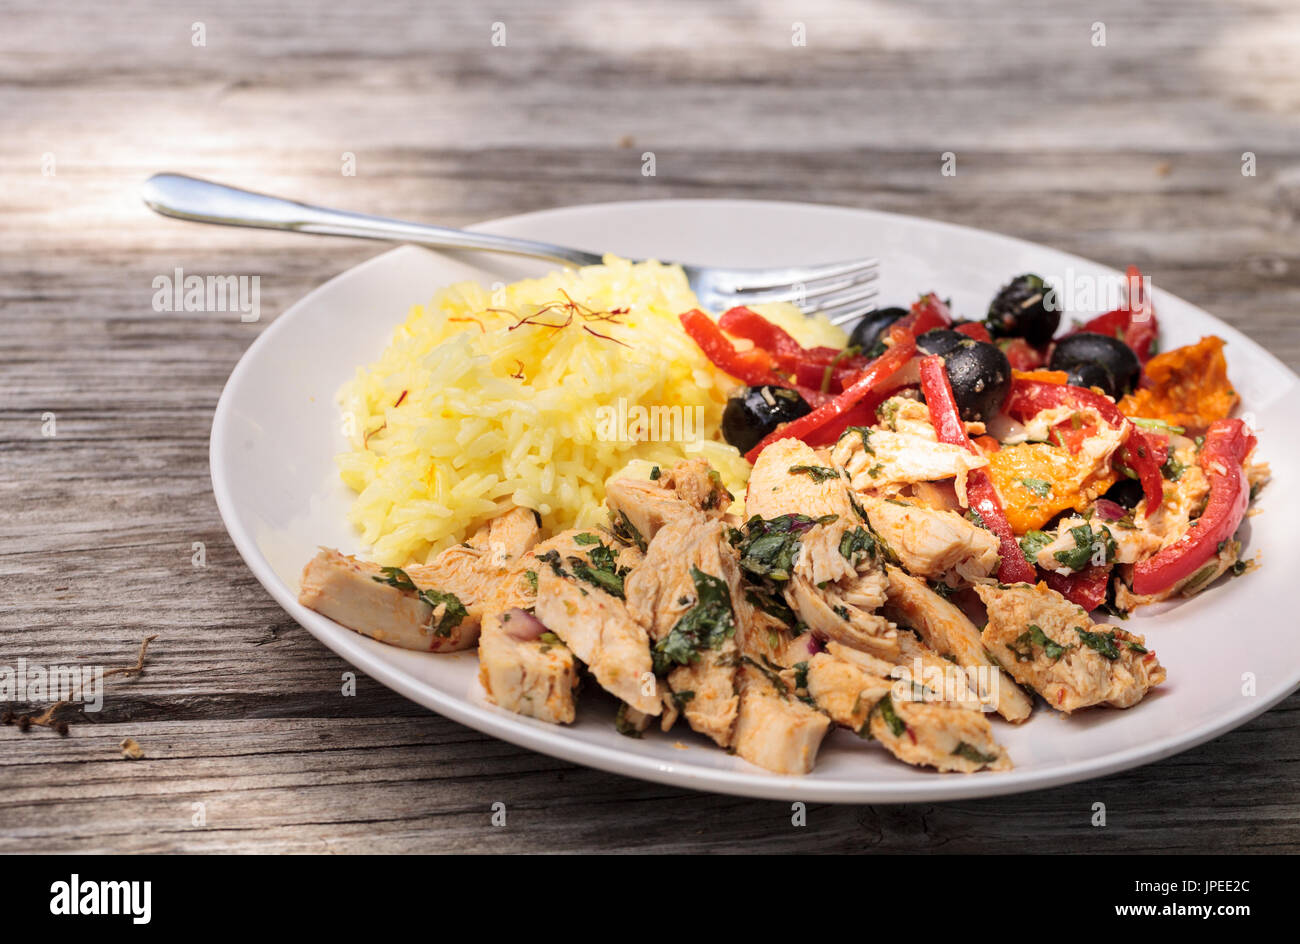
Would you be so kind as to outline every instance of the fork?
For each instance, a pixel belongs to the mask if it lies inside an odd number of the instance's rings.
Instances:
[[[158,214],[179,219],[225,225],[408,242],[434,248],[484,250],[548,259],[572,266],[588,266],[603,262],[599,254],[541,242],[404,221],[316,206],[240,189],[185,175],[166,173],[152,175],[141,192],[145,203]],[[839,326],[858,319],[875,309],[877,260],[867,259],[808,266],[756,269],[711,267],[681,264],[689,284],[704,308],[716,312],[740,305],[790,301],[806,313],[821,313]]]

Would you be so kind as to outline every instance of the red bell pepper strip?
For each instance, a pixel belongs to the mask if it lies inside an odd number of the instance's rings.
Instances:
[[[1035,582],[1038,574],[1026,559],[1003,509],[999,496],[986,468],[978,468],[967,472],[967,496],[970,508],[978,514],[986,527],[998,537],[1000,545],[999,581],[1004,583]],[[920,368],[922,389],[939,442],[962,446],[977,456],[981,454],[968,437],[957,406],[942,356],[931,355],[921,359]]]
[[[1102,605],[1106,599],[1109,581],[1113,564],[1092,565],[1077,573],[1066,575],[1040,569],[1043,579],[1051,589],[1055,590],[1068,600],[1090,611]]]
[[[1153,513],[1163,501],[1163,481],[1161,467],[1167,454],[1167,447],[1162,452],[1157,437],[1149,437],[1130,422],[1109,398],[1080,387],[1030,380],[1022,377],[1013,379],[1011,390],[1003,406],[1004,411],[1022,422],[1042,410],[1062,406],[1090,409],[1099,414],[1109,425],[1127,430],[1125,443],[1120,450],[1119,458],[1138,477],[1147,501],[1147,515]]]
[[[1118,338],[1126,343],[1134,352],[1143,365],[1152,357],[1152,348],[1158,333],[1158,324],[1153,306],[1145,291],[1143,279],[1137,266],[1131,266],[1127,269],[1128,301],[1126,305],[1089,320],[1072,333],[1085,332],[1099,333]]]
[[[693,309],[678,316],[684,329],[713,364],[726,373],[751,386],[771,384],[787,387],[790,383],[775,372],[776,362],[767,351],[759,347],[740,352],[723,333],[718,324],[706,314],[698,309]]]
[[[947,327],[952,321],[949,307],[933,293],[926,293],[911,305],[909,314],[899,319],[895,324],[917,337],[931,329]]]
[[[1031,345],[1024,338],[1013,338],[997,342],[1000,348],[1007,357],[1013,370],[1026,371],[1032,371],[1046,364],[1046,360],[1042,353]]]
[[[806,348],[782,328],[745,306],[736,306],[724,313],[718,321],[719,327],[730,335],[748,340],[769,353],[783,371],[795,372],[809,364],[820,369],[833,364],[855,374],[866,366],[868,359],[860,355],[847,354],[844,349],[822,346]],[[816,383],[808,383],[815,388],[820,388],[822,376],[818,373]]]
[[[977,322],[965,322],[953,327],[954,331],[965,335],[975,340],[987,343],[992,343],[992,338],[987,328],[983,323]]]
[[[1134,565],[1132,585],[1134,594],[1143,595],[1163,592],[1208,564],[1217,556],[1220,543],[1232,539],[1250,503],[1250,487],[1241,465],[1256,444],[1256,439],[1243,422],[1237,419],[1219,419],[1209,426],[1197,460],[1209,482],[1209,496],[1205,510],[1178,540],[1148,559]]]
[[[716,367],[750,386],[771,385],[796,389],[813,408],[830,401],[831,397],[814,387],[804,386],[777,372],[778,362],[769,352],[758,346],[742,351],[737,349],[723,333],[718,324],[702,311],[696,309],[683,313],[679,317],[687,333]]]
[[[793,438],[802,440],[836,420],[856,406],[906,364],[915,352],[915,338],[907,332],[894,330],[891,325],[892,344],[885,353],[871,361],[858,378],[838,396],[804,416],[780,427],[770,433],[745,455],[752,464],[765,447],[780,439]]]

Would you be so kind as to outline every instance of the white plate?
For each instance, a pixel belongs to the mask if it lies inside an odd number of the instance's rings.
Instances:
[[[828,737],[813,774],[800,778],[772,775],[724,753],[686,730],[631,740],[615,733],[611,715],[589,698],[577,724],[561,728],[510,714],[484,701],[474,652],[435,656],[392,648],[362,637],[297,604],[300,570],[319,544],[361,550],[345,518],[350,495],[339,480],[332,457],[346,448],[334,394],[359,365],[376,358],[413,303],[426,303],[438,287],[462,279],[509,280],[544,270],[545,265],[484,254],[453,257],[404,246],[385,253],[333,279],[298,302],[263,332],[233,371],[216,410],[211,441],[212,478],[218,507],[237,548],[260,582],[300,624],[350,663],[410,699],[475,729],[572,762],[678,786],[760,797],[839,802],[928,801],[1009,793],[1095,777],[1165,757],[1221,734],[1262,712],[1300,686],[1300,649],[1294,633],[1300,546],[1286,531],[1299,518],[1300,430],[1293,407],[1298,377],[1239,332],[1156,287],[1154,294],[1166,349],[1213,332],[1226,339],[1230,373],[1276,478],[1260,500],[1265,513],[1247,522],[1247,553],[1265,552],[1261,571],[1221,582],[1194,600],[1130,619],[1168,668],[1169,682],[1131,711],[1095,709],[1068,720],[1042,707],[1021,727],[994,722],[1017,767],[1005,773],[941,774],[910,768],[844,731]],[[807,205],[738,201],[654,201],[578,207],[524,215],[481,225],[482,230],[621,254],[740,266],[812,263],[871,255],[882,258],[882,304],[905,304],[926,289],[951,297],[958,315],[979,317],[1000,285],[1022,271],[1057,277],[1119,277],[1115,271],[1041,246],[953,225],[883,213]]]

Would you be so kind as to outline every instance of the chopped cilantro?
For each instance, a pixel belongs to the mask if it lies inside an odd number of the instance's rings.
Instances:
[[[421,601],[435,610],[440,606],[444,607],[443,615],[434,629],[434,635],[446,638],[468,615],[466,608],[455,594],[434,589],[420,590],[402,569],[394,567],[383,567],[383,576],[372,577],[376,582],[380,582],[406,592],[415,592]]]
[[[1046,635],[1041,628],[1036,625],[1030,625],[1026,632],[1022,633],[1008,648],[1015,654],[1017,661],[1032,661],[1034,657],[1032,647],[1037,644],[1048,658],[1057,661],[1067,652],[1069,647],[1063,646]]]
[[[1033,493],[1041,497],[1048,497],[1052,492],[1052,488],[1051,483],[1046,480],[1034,478],[1024,478],[1020,480],[1020,484]]]
[[[906,724],[897,714],[894,708],[891,695],[886,693],[875,706],[875,710],[879,710],[894,737],[901,737],[906,732]]]
[[[1079,636],[1084,645],[1100,654],[1109,660],[1113,661],[1119,658],[1120,653],[1116,645],[1116,631],[1109,633],[1088,631],[1076,626],[1075,631]]]
[[[860,554],[874,555],[875,547],[875,541],[871,533],[863,527],[859,526],[852,531],[846,531],[842,537],[839,546],[839,553],[851,564],[856,563],[856,557]]]
[[[788,472],[791,474],[807,474],[816,482],[821,483],[832,479],[836,479],[840,477],[840,472],[836,469],[824,466],[802,465],[789,467]]]
[[[655,645],[653,655],[655,673],[662,675],[674,665],[687,665],[698,660],[700,650],[717,648],[735,632],[735,622],[727,583],[715,576],[703,572],[692,564],[691,575],[696,591],[696,605],[680,618],[668,634]]]
[[[815,526],[830,523],[838,518],[834,514],[815,519],[800,514],[789,514],[770,519],[753,516],[746,524],[747,537],[740,544],[741,566],[751,574],[779,581],[789,580],[792,572],[794,559],[800,547],[800,535]]]
[[[973,746],[964,741],[959,743],[957,747],[951,754],[958,756],[977,764],[986,765],[992,763],[998,759],[996,754],[985,754],[981,752]]]
[[[1037,562],[1038,553],[1055,539],[1054,536],[1040,530],[1030,530],[1020,539],[1019,543],[1023,553],[1031,564]]]

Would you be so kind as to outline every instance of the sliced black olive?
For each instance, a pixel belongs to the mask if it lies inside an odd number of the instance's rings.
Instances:
[[[1052,337],[1059,326],[1061,314],[1049,296],[1049,288],[1039,276],[1026,274],[1015,278],[1000,290],[990,305],[987,320],[990,333],[995,337],[1022,337],[1035,347],[1045,345]]]
[[[883,346],[877,350],[889,326],[909,313],[908,309],[892,307],[876,310],[863,317],[855,326],[850,336],[849,345],[858,347],[867,356],[877,356],[883,352]]]
[[[927,354],[945,355],[954,350],[965,341],[974,341],[968,336],[954,330],[942,328],[937,328],[928,331],[919,336],[916,341],[917,348]]]
[[[1099,366],[1110,374],[1112,382],[1109,387],[1100,384],[1114,399],[1133,389],[1138,379],[1141,368],[1136,354],[1123,342],[1109,335],[1090,332],[1081,332],[1062,338],[1055,346],[1049,360],[1049,369],[1069,371],[1074,366],[1091,363]]]
[[[743,453],[748,452],[780,424],[794,420],[811,412],[811,407],[796,390],[776,386],[765,385],[757,387],[749,387],[729,399],[723,413],[721,426],[725,440]]]
[[[1142,485],[1138,480],[1125,477],[1120,479],[1110,487],[1103,497],[1125,508],[1133,508],[1144,495]]]
[[[1005,354],[993,344],[978,341],[959,335],[961,341],[943,356],[955,399],[962,419],[968,422],[987,422],[997,413],[1010,388],[1011,380],[1011,367]]]
[[[1117,398],[1116,386],[1114,378],[1107,369],[1097,362],[1090,361],[1072,365],[1067,371],[1067,383],[1073,386],[1088,388],[1097,387],[1103,390],[1110,397]]]

